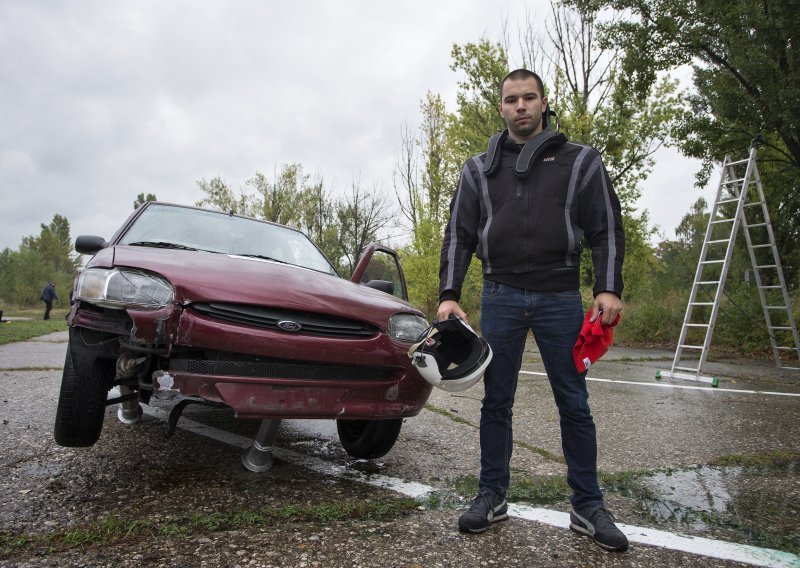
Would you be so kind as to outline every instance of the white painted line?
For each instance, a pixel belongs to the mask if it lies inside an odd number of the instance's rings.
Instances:
[[[791,553],[699,537],[683,536],[659,530],[618,523],[619,527],[632,542],[709,557],[772,568],[796,568],[800,566],[800,557]],[[394,491],[406,496],[421,500],[438,490],[434,487],[377,474],[366,474],[317,458],[289,450],[274,448],[273,455],[282,460],[325,475],[330,475]],[[252,439],[228,432],[183,417],[177,422],[180,428],[244,450],[250,447]],[[532,507],[521,504],[509,504],[509,515],[531,521],[567,529],[570,522],[568,513]],[[159,420],[166,422],[170,413],[165,409],[142,405],[144,413]]]
[[[294,451],[274,447],[273,455],[281,460],[298,465],[319,473],[348,479],[373,486],[392,490],[413,498],[420,499],[437,490],[432,487],[414,482],[409,482],[394,478],[377,474],[365,474],[345,467]],[[178,426],[183,429],[239,448],[244,450],[250,447],[252,439],[205,425],[182,416],[178,422]],[[166,422],[169,414],[168,410],[142,405],[144,413]]]
[[[761,566],[784,568],[800,566],[800,556],[781,551],[699,537],[677,535],[669,532],[617,523],[618,527],[625,533],[629,541],[703,556]],[[569,513],[531,507],[521,504],[509,504],[509,515],[562,528],[569,528]]]
[[[608,379],[586,377],[587,381],[614,383],[629,385],[635,385],[662,388],[668,388],[717,392],[726,392],[744,394],[757,394],[777,396],[800,397],[800,393],[790,393],[766,391],[762,391],[738,389],[732,389],[713,387],[706,387],[683,385],[679,385],[664,383],[655,383]],[[523,371],[521,369],[520,374],[524,374],[540,376],[547,376],[545,372]]]

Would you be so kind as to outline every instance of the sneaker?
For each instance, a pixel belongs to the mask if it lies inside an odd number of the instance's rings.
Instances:
[[[484,532],[493,523],[508,519],[507,511],[508,507],[505,498],[496,496],[488,492],[480,492],[474,499],[469,509],[460,516],[458,525],[461,532],[472,533],[479,533]]]
[[[625,551],[628,547],[628,538],[616,527],[614,516],[601,505],[578,510],[573,508],[570,515],[570,530],[589,537],[599,546],[610,551]]]

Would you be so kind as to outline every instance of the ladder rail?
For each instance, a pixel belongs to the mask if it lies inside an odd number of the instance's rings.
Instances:
[[[704,282],[703,275],[704,267],[708,264],[707,260],[710,246],[720,241],[727,241],[725,253],[726,259],[732,252],[732,245],[735,235],[735,229],[738,225],[738,216],[728,219],[717,219],[720,203],[731,201],[722,199],[724,190],[729,181],[736,176],[730,156],[726,155],[723,164],[722,171],[716,194],[709,217],[699,258],[681,331],[671,369],[672,374],[681,369],[684,347],[692,322],[693,309],[697,304],[697,298],[700,282]],[[724,271],[725,264],[723,261],[723,273],[719,278],[708,326],[705,334],[698,367],[695,372],[699,375],[704,362],[717,314],[719,296],[724,286],[726,271]],[[732,222],[731,231],[728,239],[717,239],[713,237],[714,226]],[[740,192],[735,192],[736,200],[740,200],[741,196]]]
[[[765,294],[765,288],[762,284],[754,248],[770,246],[774,265],[768,266],[762,266],[762,268],[774,268],[777,275],[783,299],[783,305],[789,325],[784,327],[792,332],[795,354],[800,361],[800,339],[794,317],[774,234],[764,192],[755,158],[756,148],[751,148],[751,159],[753,163],[753,174],[755,186],[760,205],[768,242],[764,245],[753,245],[749,230],[752,225],[744,223],[744,231],[753,268],[758,291],[776,364],[779,368],[783,366],[780,356],[782,350],[773,331],[777,327],[773,326],[771,312],[777,306],[771,306]]]
[[[738,198],[736,202],[736,210],[733,217],[733,224],[731,228],[730,239],[726,248],[721,270],[720,283],[716,291],[710,316],[709,323],[699,360],[698,373],[702,370],[707,360],[723,294],[735,246],[735,238],[744,216],[744,206],[748,197],[747,189],[752,173],[752,166],[754,162],[751,158],[747,163],[745,174],[741,180],[742,186],[733,186],[733,193]],[[719,207],[722,189],[721,183],[714,209]],[[729,164],[730,175],[734,176],[733,166]]]

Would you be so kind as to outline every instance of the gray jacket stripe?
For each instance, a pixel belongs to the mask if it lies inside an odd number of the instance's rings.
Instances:
[[[575,248],[575,237],[570,212],[575,194],[575,190],[581,165],[585,157],[589,150],[589,146],[585,146],[578,155],[573,165],[569,183],[564,212],[564,220],[567,231],[568,241],[567,253],[565,257],[566,266],[572,266],[573,264],[570,258],[570,254]]]
[[[602,163],[602,158],[598,155],[596,159],[592,163],[589,167],[584,178],[583,179],[581,185],[578,190],[579,194],[586,187],[597,170],[601,167]],[[604,189],[607,193],[607,189],[604,185]]]
[[[463,182],[458,188],[455,196],[455,200],[452,209],[450,224],[450,236],[448,249],[447,253],[448,265],[444,289],[450,289],[454,287],[455,256],[458,243],[457,234],[458,213],[462,194]],[[462,172],[462,183],[467,176],[466,167]]]
[[[481,162],[477,156],[473,160],[477,166],[478,173],[481,186],[480,194],[483,200],[487,218],[480,241],[483,247],[482,254],[484,260],[486,273],[491,273],[492,269],[489,252],[489,233],[493,218],[493,214],[491,202],[489,194],[488,181],[483,171]]]
[[[606,272],[606,290],[615,290],[615,262],[617,254],[616,245],[615,228],[616,224],[610,199],[610,194],[605,175],[601,175],[602,186],[607,220],[607,231],[608,253]],[[598,164],[602,159],[598,156],[597,160]]]
[[[456,268],[456,254],[458,246],[458,238],[457,229],[459,220],[458,215],[463,191],[467,185],[477,195],[479,195],[478,190],[470,173],[466,163],[462,171],[461,182],[457,190],[452,210],[450,225],[450,235],[449,244],[447,252],[448,266],[445,283],[445,289],[450,289],[454,288],[454,275]],[[483,165],[479,162],[479,169]]]

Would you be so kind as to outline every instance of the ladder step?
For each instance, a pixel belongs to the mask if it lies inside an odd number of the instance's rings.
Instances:
[[[765,307],[768,309],[775,310],[775,309],[782,310],[788,309],[788,306],[784,305],[770,305]]]
[[[694,372],[699,372],[699,368],[686,367],[682,366],[675,366],[674,369],[678,370]]]
[[[775,264],[771,264],[773,265],[760,265],[754,267],[757,269],[775,268],[778,266]]]
[[[718,264],[723,263],[725,262],[723,258],[722,260],[709,260],[703,261],[699,264],[705,265],[706,264]]]
[[[743,182],[746,178],[736,178],[734,179],[730,179],[722,182],[722,185],[730,185],[735,183],[739,183]]]
[[[747,228],[751,228],[766,227],[767,225],[767,223],[758,223],[754,224],[750,224],[746,225]]]
[[[689,304],[691,305],[689,306],[712,306],[715,304],[712,302],[694,302]]]
[[[703,348],[703,346],[686,345],[681,345],[679,346],[683,349],[687,349],[702,350]]]
[[[728,199],[724,199],[716,202],[716,205],[721,205],[734,202],[738,202],[740,200],[737,198],[730,198]]]
[[[794,351],[798,349],[796,347],[782,346],[776,346],[775,349],[782,350]]]
[[[789,326],[767,326],[772,330],[780,330],[784,331],[788,330],[792,330],[793,328]]]
[[[732,166],[742,164],[747,163],[750,161],[748,157],[747,159],[743,159],[735,161],[728,162],[727,164],[728,166]]]
[[[709,223],[713,225],[715,224],[730,223],[734,221],[734,219],[721,219],[719,220],[714,220]]]
[[[761,244],[757,245],[753,245],[749,248],[757,249],[755,248],[767,248],[773,246],[770,244]]]
[[[711,245],[712,244],[716,244],[729,243],[731,239],[730,238],[726,239],[722,239],[710,241],[709,240],[707,244]]]
[[[710,324],[690,323],[685,323],[687,324],[683,324],[687,327],[709,327]]]
[[[744,204],[744,207],[754,207],[761,206],[761,202],[751,202]]]
[[[759,286],[759,288],[764,289],[782,289],[782,286],[778,285],[766,285],[764,286]]]
[[[696,284],[701,285],[717,285],[721,282],[718,280],[716,281],[701,281],[696,283]]]

